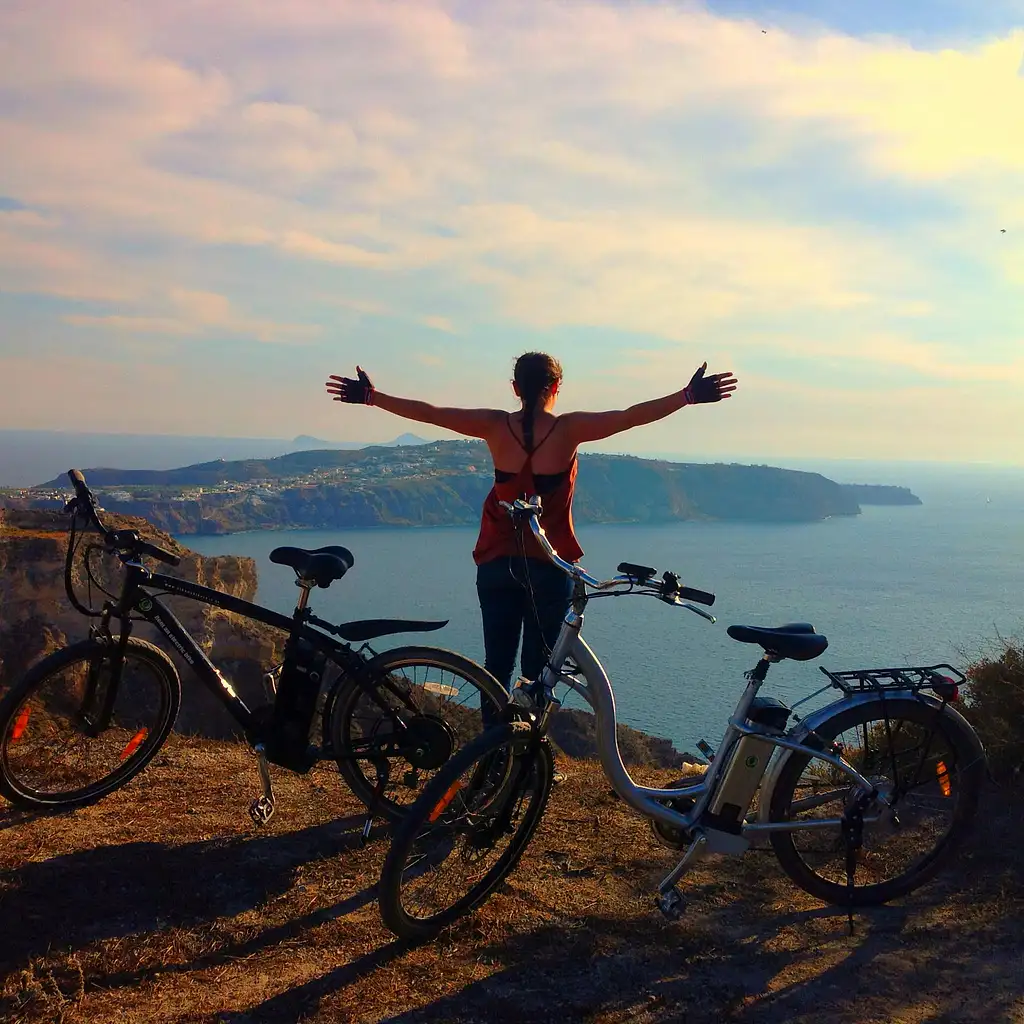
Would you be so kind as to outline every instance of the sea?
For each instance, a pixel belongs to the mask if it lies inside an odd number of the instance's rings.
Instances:
[[[807,620],[830,641],[819,661],[774,665],[764,691],[792,705],[828,683],[818,665],[834,670],[949,664],[962,669],[977,658],[999,653],[1005,640],[1024,637],[1024,469],[930,464],[782,462],[773,463],[820,471],[841,482],[904,484],[924,501],[921,506],[865,507],[861,515],[800,524],[689,522],[654,525],[579,525],[586,569],[606,579],[623,559],[677,572],[685,584],[716,593],[715,624],[653,599],[633,596],[592,602],[585,617],[584,635],[608,671],[615,689],[618,721],[672,740],[678,749],[692,751],[701,737],[716,745],[760,650],[729,639],[725,627],[734,623],[767,626]],[[313,594],[314,611],[333,622],[372,617],[448,619],[443,631],[383,638],[378,647],[420,642],[446,647],[482,661],[483,653],[471,555],[475,529],[450,528],[279,531],[179,538],[203,554],[234,554],[255,558],[259,573],[259,602],[287,613],[297,597],[292,570],[269,563],[268,553],[279,544],[315,547],[339,543],[354,552],[354,567],[343,580]],[[808,709],[838,696],[831,690],[803,705]],[[565,706],[585,706],[578,694],[569,694]]]

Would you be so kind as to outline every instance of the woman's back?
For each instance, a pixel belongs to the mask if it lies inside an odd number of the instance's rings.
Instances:
[[[576,446],[570,433],[565,430],[561,418],[545,411],[536,411],[533,417],[532,446],[533,451],[531,467],[534,475],[551,476],[568,470],[576,453]],[[500,474],[517,474],[527,461],[529,446],[523,432],[523,412],[497,416],[495,426],[485,439],[491,455],[495,470]]]

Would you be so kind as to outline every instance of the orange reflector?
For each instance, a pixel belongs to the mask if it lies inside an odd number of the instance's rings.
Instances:
[[[13,726],[11,738],[12,742],[19,740],[26,730],[29,720],[31,712],[29,707],[25,706],[18,715]]]
[[[144,742],[148,735],[148,728],[143,728],[137,732],[127,744],[119,757],[122,762],[133,755]]]
[[[951,796],[951,785],[948,771],[943,760],[939,760],[936,765],[937,779],[942,793],[945,798]]]
[[[461,780],[458,780],[452,784],[441,799],[434,808],[428,818],[429,822],[434,822],[445,810],[451,803],[464,785]]]

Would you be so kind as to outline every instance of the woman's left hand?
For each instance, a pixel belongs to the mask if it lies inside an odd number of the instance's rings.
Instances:
[[[694,374],[688,386],[683,390],[686,397],[687,404],[700,404],[717,402],[731,397],[731,393],[735,391],[738,383],[731,371],[704,376],[707,366],[706,361]]]
[[[369,376],[357,365],[356,370],[358,375],[356,379],[332,375],[326,383],[327,391],[333,395],[333,400],[351,404],[372,404],[372,399],[374,388]]]

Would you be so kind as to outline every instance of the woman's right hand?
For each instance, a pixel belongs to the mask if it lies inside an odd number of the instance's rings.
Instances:
[[[372,404],[372,399],[374,388],[369,376],[357,365],[356,369],[357,375],[356,379],[332,375],[326,383],[326,387],[329,393],[333,396],[333,400],[351,404]]]

